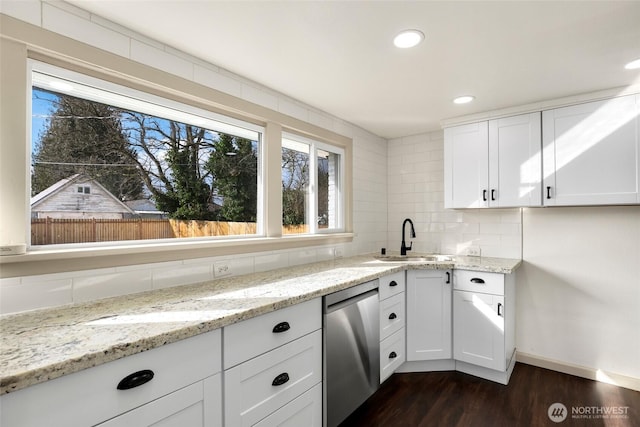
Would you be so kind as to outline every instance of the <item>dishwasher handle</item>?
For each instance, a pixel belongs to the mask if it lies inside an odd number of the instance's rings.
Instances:
[[[358,302],[373,296],[377,296],[378,290],[377,288],[341,301],[336,302],[330,305],[327,305],[325,311],[326,314],[331,313],[337,310],[339,310],[347,306],[358,303]]]

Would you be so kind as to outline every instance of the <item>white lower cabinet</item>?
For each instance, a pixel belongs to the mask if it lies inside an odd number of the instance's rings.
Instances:
[[[110,420],[107,426],[128,425],[142,426],[157,423],[162,426],[178,425],[173,420],[200,420],[188,425],[212,427],[221,425],[222,403],[220,394],[221,348],[221,330],[216,330],[74,373],[20,390],[0,397],[0,426],[5,427],[34,427],[51,426],[80,427],[92,426]]]
[[[406,316],[406,304],[405,300],[406,278],[405,271],[382,276],[379,280],[380,316],[379,322],[380,332],[380,383],[384,382],[390,376],[405,362],[406,358],[405,336]]]
[[[255,427],[322,427],[322,385],[318,384],[292,401],[257,423]]]
[[[452,274],[450,270],[408,270],[407,275],[407,361],[424,361],[446,359],[452,359],[452,305],[451,301],[452,295]]]
[[[224,419],[226,427],[287,425],[320,425],[322,418],[322,314],[321,299],[316,299],[241,322],[224,328],[223,335],[225,360],[224,381]],[[295,424],[296,420],[316,420],[311,423]],[[306,393],[317,388],[321,393]]]
[[[222,427],[221,394],[221,374],[216,375],[167,395],[124,414],[100,424],[99,427],[182,427],[186,426],[193,427]],[[212,407],[211,401],[217,402],[217,407]]]
[[[455,271],[454,276],[453,306],[454,314],[453,337],[454,357],[456,361],[456,369],[507,384],[515,360],[515,286],[513,276],[493,273],[483,273],[467,271]]]

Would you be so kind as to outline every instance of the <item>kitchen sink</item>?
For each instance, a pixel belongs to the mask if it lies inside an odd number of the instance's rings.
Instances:
[[[375,258],[381,261],[392,262],[451,262],[455,260],[452,256],[442,255],[408,255],[404,256],[398,255],[380,255]]]

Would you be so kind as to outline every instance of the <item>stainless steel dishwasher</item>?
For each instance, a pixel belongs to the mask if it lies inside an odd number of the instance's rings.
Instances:
[[[325,296],[323,305],[324,321],[323,327],[324,345],[324,366],[323,383],[324,417],[327,427],[335,427],[340,423],[379,388],[380,371],[379,354],[379,312],[378,281],[375,280]]]

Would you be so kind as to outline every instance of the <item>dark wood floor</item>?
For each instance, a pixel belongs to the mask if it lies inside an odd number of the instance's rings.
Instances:
[[[395,374],[384,383],[379,390],[348,418],[342,423],[341,427],[361,426],[372,427],[378,426],[391,427],[396,426],[411,427],[426,426],[449,427],[488,426],[492,427],[545,426],[621,426],[640,427],[640,392],[518,363],[515,368],[508,387],[458,372],[444,372]],[[572,413],[574,407],[579,411],[585,412],[593,409],[585,407],[616,407],[619,412],[626,410],[626,414],[580,418]],[[548,413],[549,406],[557,402],[561,403],[567,408],[568,416],[564,421],[557,423],[550,420]]]

